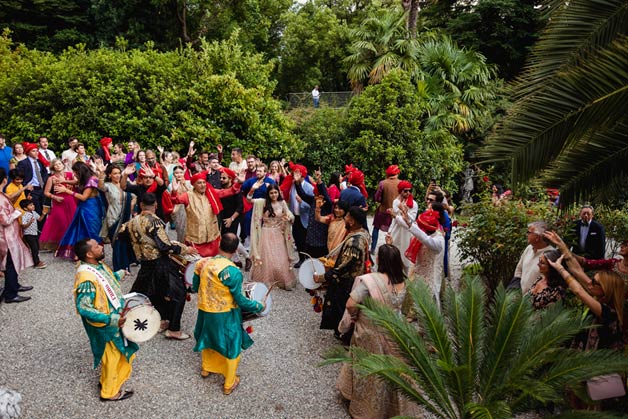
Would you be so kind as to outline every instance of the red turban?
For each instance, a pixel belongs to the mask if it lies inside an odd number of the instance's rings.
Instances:
[[[405,189],[412,189],[412,185],[409,181],[405,180],[399,182],[397,187],[398,191],[398,193],[400,193]]]
[[[348,180],[349,183],[359,188],[362,195],[366,198],[368,198],[368,194],[364,182],[364,175],[361,171],[356,168],[353,168],[349,175]]]
[[[290,193],[292,185],[294,180],[293,173],[299,171],[304,179],[307,177],[307,167],[291,162],[289,162],[289,167],[292,173],[286,176],[280,185],[280,189],[282,196],[285,200],[290,200]]]
[[[303,178],[307,177],[308,172],[306,167],[302,165],[292,163],[291,161],[289,164],[289,167],[292,172],[299,171],[301,174]]]
[[[391,176],[398,175],[400,172],[400,170],[398,166],[396,165],[390,165],[386,170],[386,176]]]
[[[25,154],[28,154],[31,150],[36,149],[38,149],[38,147],[36,144],[27,142],[23,142],[22,144],[24,151]]]
[[[436,210],[428,209],[418,216],[417,221],[418,227],[429,235],[440,228],[439,221],[439,214]],[[418,238],[414,237],[413,236],[407,249],[404,254],[408,259],[414,263],[416,262],[419,252],[423,244]]]
[[[347,175],[351,173],[356,170],[358,169],[351,164],[348,165],[345,165],[345,172]]]
[[[401,194],[403,190],[408,189],[412,190],[412,185],[409,181],[405,180],[401,181],[400,181],[397,187],[398,189],[398,193]],[[413,195],[410,193],[406,201],[406,206],[407,204],[408,208],[413,208],[414,202]]]
[[[201,180],[205,180],[206,182],[207,175],[207,171],[202,171],[192,176],[191,180],[191,184],[194,185],[197,181]]]
[[[219,170],[221,171],[229,177],[229,178],[234,179],[235,179],[237,175],[236,175],[235,171],[232,170],[228,168],[222,167]]]
[[[440,228],[439,220],[440,216],[438,212],[432,209],[428,209],[421,214],[420,214],[417,220],[417,223],[420,228],[427,233],[432,233]]]
[[[100,143],[103,148],[104,158],[104,162],[107,163],[111,161],[111,158],[108,146],[112,143],[112,139],[109,137],[103,137],[100,141]]]

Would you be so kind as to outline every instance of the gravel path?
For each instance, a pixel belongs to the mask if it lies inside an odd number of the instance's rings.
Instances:
[[[135,361],[132,376],[124,387],[136,390],[133,398],[117,403],[99,402],[98,384],[100,369],[92,370],[93,359],[86,334],[74,307],[71,293],[75,269],[74,263],[53,258],[51,253],[42,253],[41,257],[49,266],[42,270],[29,268],[20,277],[21,284],[35,286],[34,290],[25,294],[33,297],[31,301],[18,304],[0,304],[0,386],[22,393],[22,418],[91,418],[112,417],[127,418],[298,419],[342,419],[350,418],[335,388],[339,365],[319,367],[324,352],[337,343],[331,332],[319,330],[320,315],[311,309],[309,296],[299,283],[295,291],[272,290],[273,306],[270,316],[252,321],[254,345],[243,353],[238,372],[242,379],[239,388],[230,396],[222,395],[222,377],[213,375],[206,379],[200,377],[200,354],[192,351],[194,339],[181,342],[166,340],[161,334],[142,345]],[[192,295],[192,300],[187,303],[182,321],[182,330],[192,334],[196,317],[196,295]],[[139,268],[132,268],[132,276],[123,282],[123,291],[128,292]],[[458,277],[460,269],[456,261],[453,268],[454,277]],[[106,262],[110,264],[110,247],[106,246]],[[451,251],[457,262],[455,245]],[[384,234],[380,234],[380,244],[384,239]]]
[[[222,395],[222,378],[211,376],[205,380],[200,377],[200,354],[193,352],[194,339],[180,342],[167,340],[159,335],[142,345],[135,361],[133,374],[125,387],[134,389],[136,393],[131,399],[117,403],[100,403],[97,387],[100,371],[91,369],[93,360],[86,334],[74,308],[71,293],[75,268],[73,263],[52,258],[52,253],[44,253],[40,256],[49,266],[43,270],[28,268],[20,277],[21,284],[35,286],[34,290],[23,294],[33,296],[31,301],[18,304],[0,304],[0,386],[15,390],[22,394],[22,418],[99,418],[103,417],[136,418],[349,418],[334,388],[338,366],[319,367],[323,353],[336,343],[330,331],[318,330],[320,316],[313,311],[309,303],[310,297],[299,284],[295,291],[273,290],[273,306],[270,316],[252,321],[254,345],[243,353],[239,369],[242,381],[238,389],[230,396]],[[181,329],[192,333],[196,317],[196,294],[186,306]],[[123,283],[123,290],[128,293],[138,269],[133,267],[133,276]]]

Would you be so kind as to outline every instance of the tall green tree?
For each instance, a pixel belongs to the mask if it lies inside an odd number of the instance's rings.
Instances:
[[[558,304],[541,311],[534,310],[528,298],[517,292],[505,292],[503,287],[499,288],[491,302],[487,298],[480,279],[464,278],[461,291],[447,287],[441,314],[435,304],[428,286],[421,281],[414,282],[408,289],[417,312],[419,328],[411,324],[391,309],[369,299],[361,308],[362,312],[388,335],[398,348],[399,356],[372,354],[360,348],[352,347],[347,352],[343,347],[326,355],[327,363],[348,362],[361,374],[377,376],[423,407],[436,418],[457,419],[508,419],[551,403],[566,409],[565,402],[568,390],[576,390],[580,395],[585,381],[594,376],[628,370],[628,359],[620,353],[608,350],[580,351],[569,349],[566,343],[588,325],[581,315]],[[607,417],[596,412],[578,411],[564,413],[562,417],[583,418]]]
[[[529,51],[545,23],[543,15],[542,0],[480,0],[472,2],[465,2],[454,0],[438,0],[429,2],[422,8],[420,13],[428,27],[442,29],[458,43],[466,48],[481,52],[486,58],[489,63],[496,64],[500,75],[508,80],[512,80],[518,75],[522,68]]]
[[[281,41],[277,74],[278,85],[277,92],[282,96],[291,92],[310,91],[315,85],[319,85],[322,91],[347,91],[347,82],[346,69],[339,64],[348,53],[348,28],[345,22],[341,21],[330,7],[316,2],[307,2],[296,10],[292,10],[284,14],[282,18],[285,27]]]
[[[39,1],[33,0],[26,1],[2,0],[0,4],[0,29],[8,28],[12,31],[14,40],[28,45],[32,48],[58,51],[78,43],[89,43],[91,39],[91,28],[89,24],[88,11],[90,4],[90,0],[43,0]]]
[[[375,188],[382,176],[381,168],[391,164],[397,164],[405,177],[415,184],[416,190],[422,190],[432,178],[438,179],[444,188],[455,189],[454,176],[462,170],[462,147],[455,137],[447,134],[426,136],[421,123],[429,109],[429,104],[420,96],[416,87],[411,82],[409,74],[397,68],[386,75],[381,83],[367,87],[359,96],[354,97],[350,105],[347,117],[347,139],[345,143],[345,160],[353,163],[365,172],[368,187]]]
[[[539,176],[543,186],[561,188],[561,202],[567,203],[585,199],[605,200],[614,195],[628,174],[626,162],[628,155],[628,115],[625,111],[625,105],[628,101],[628,43],[628,3],[622,0],[576,0],[568,2],[548,0],[547,5],[552,12],[547,26],[533,50],[523,76],[510,86],[515,100],[506,117],[486,143],[481,155],[488,161],[507,161],[511,163],[513,183],[523,182]]]

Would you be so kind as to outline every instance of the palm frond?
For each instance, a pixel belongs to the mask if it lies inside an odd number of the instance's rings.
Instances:
[[[507,376],[507,372],[512,366],[512,359],[517,356],[525,327],[532,317],[532,308],[528,301],[521,297],[520,293],[505,291],[504,287],[500,285],[497,289],[494,296],[494,303],[490,311],[490,319],[486,339],[493,343],[487,348],[480,374],[480,382],[481,393],[487,403],[496,398],[501,397],[499,390]]]
[[[568,177],[570,173],[580,173],[581,166],[568,154],[573,150],[581,150],[589,155],[589,167],[599,167],[596,162],[606,159],[607,152],[593,154],[588,146],[592,136],[609,137],[616,127],[625,125],[627,117],[623,109],[628,100],[628,42],[625,36],[628,32],[628,3],[622,0],[576,0],[568,2],[552,1],[547,2],[552,10],[550,21],[534,48],[523,76],[509,87],[516,101],[478,154],[487,162],[506,160],[512,161],[512,182],[526,181],[541,174],[543,185],[568,189],[564,196],[561,190],[561,201],[567,203],[573,199],[590,195],[590,191],[607,182],[621,178],[621,174],[597,183],[595,176],[589,176],[590,181]],[[611,160],[616,158],[624,154],[618,153]],[[561,175],[558,181],[555,175]]]
[[[486,295],[483,285],[479,279],[467,276],[463,282],[465,285],[458,294],[451,288],[446,289],[443,311],[450,328],[453,347],[457,364],[461,367],[455,374],[455,383],[453,383],[453,397],[458,398],[458,404],[462,406],[466,405],[472,401],[473,395],[485,345],[486,329],[484,321],[484,309],[486,301]]]
[[[378,326],[384,329],[394,341],[407,364],[418,373],[417,384],[428,396],[432,400],[447,410],[450,416],[455,417],[454,410],[448,395],[448,390],[437,363],[438,358],[430,354],[425,341],[417,332],[415,328],[389,308],[372,300],[367,299],[361,308],[366,316]]]

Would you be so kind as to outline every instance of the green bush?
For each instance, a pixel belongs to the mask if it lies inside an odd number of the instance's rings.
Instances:
[[[431,178],[438,179],[442,187],[449,190],[456,190],[455,175],[463,169],[463,159],[462,146],[454,136],[447,132],[432,133],[428,138],[421,129],[421,120],[426,116],[429,105],[425,99],[420,97],[408,74],[401,70],[393,70],[384,78],[380,84],[369,86],[359,95],[352,99],[347,118],[347,139],[345,153],[346,159],[365,172],[366,186],[374,190],[384,175],[383,171],[389,164],[397,164],[401,170],[401,178],[410,180],[414,185],[416,191],[424,191]]]
[[[468,223],[458,227],[457,232],[457,244],[463,260],[467,260],[471,263],[479,263],[487,288],[492,291],[501,283],[507,283],[513,276],[516,266],[523,251],[528,244],[526,234],[528,223],[535,221],[546,221],[550,229],[557,231],[562,237],[568,240],[572,225],[572,219],[567,216],[560,217],[547,201],[529,201],[507,200],[502,201],[500,205],[494,205],[491,200],[490,194],[483,193],[479,202],[471,204],[465,204],[462,209],[465,216],[469,217]]]
[[[291,132],[292,124],[282,113],[280,103],[271,97],[275,84],[270,78],[272,66],[263,62],[261,56],[242,52],[235,37],[225,42],[203,43],[199,51],[188,48],[170,52],[159,52],[147,45],[145,50],[120,51],[105,49],[87,51],[80,45],[57,56],[20,47],[13,48],[7,32],[0,39],[0,124],[9,141],[33,140],[37,135],[47,135],[60,150],[68,137],[75,136],[94,147],[103,135],[113,137],[115,142],[128,139],[138,140],[143,147],[152,148],[158,145],[175,149],[185,149],[189,140],[195,140],[200,149],[222,144],[226,146],[238,146],[261,157],[300,155],[302,146]]]
[[[615,257],[618,253],[621,242],[628,239],[628,204],[621,208],[611,208],[607,206],[601,206],[595,209],[594,218],[604,226],[606,234],[607,255],[610,257]]]

